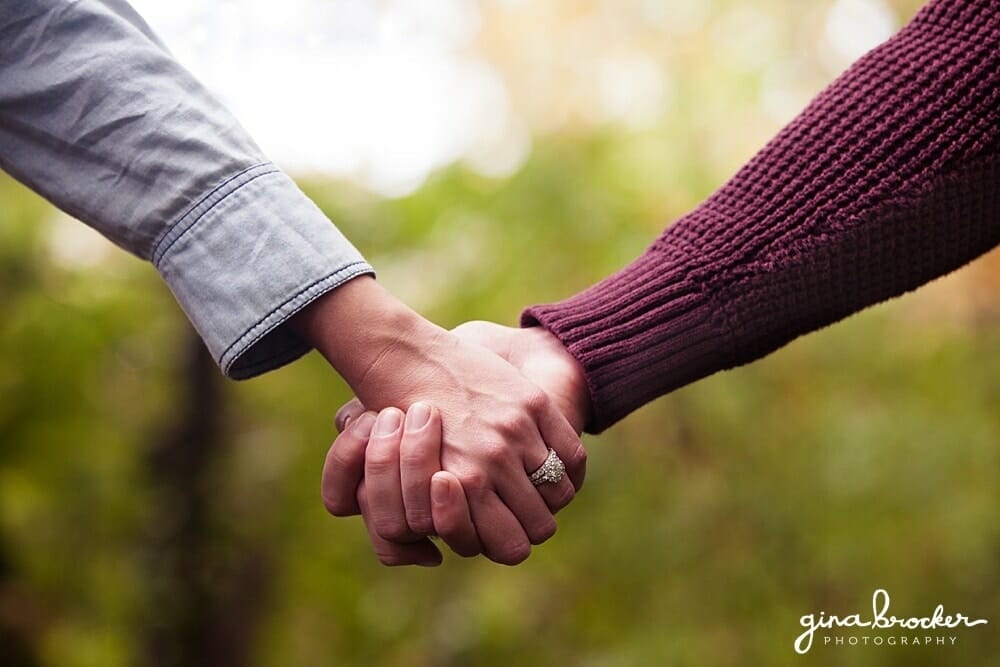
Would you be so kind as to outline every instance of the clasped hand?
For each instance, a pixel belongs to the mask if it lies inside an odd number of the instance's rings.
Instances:
[[[429,536],[436,535],[456,553],[463,556],[483,555],[496,562],[511,565],[524,561],[533,546],[542,543],[556,532],[554,514],[567,505],[584,482],[586,454],[578,435],[586,421],[588,400],[582,370],[558,340],[543,329],[516,329],[475,321],[444,334],[438,342],[447,352],[448,365],[432,364],[417,370],[395,364],[393,358],[404,350],[391,350],[367,371],[366,386],[380,378],[395,386],[405,382],[410,388],[395,405],[381,406],[378,392],[370,391],[367,404],[381,411],[367,410],[361,400],[354,399],[339,410],[336,423],[341,432],[328,451],[322,477],[322,496],[328,511],[337,516],[362,515],[377,557],[384,565],[438,565],[442,556]],[[567,466],[561,481],[533,486],[527,475],[544,462],[551,447]],[[423,349],[425,360],[439,356],[434,349]]]

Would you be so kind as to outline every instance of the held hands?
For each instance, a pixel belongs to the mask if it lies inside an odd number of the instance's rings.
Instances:
[[[319,350],[351,386],[361,403],[373,411],[396,407],[406,411],[419,402],[435,407],[441,423],[439,458],[434,466],[423,450],[405,455],[402,434],[390,439],[403,414],[388,412],[368,434],[385,438],[359,467],[355,459],[334,453],[331,465],[359,483],[348,486],[338,485],[324,493],[329,508],[337,514],[363,509],[354,492],[364,475],[363,499],[369,509],[367,519],[381,539],[404,543],[435,529],[430,500],[431,477],[438,468],[451,473],[462,489],[476,536],[456,544],[463,553],[482,553],[500,563],[517,563],[527,557],[532,545],[545,541],[556,529],[552,514],[571,500],[583,477],[586,455],[575,430],[551,397],[501,356],[511,350],[495,352],[435,326],[397,300],[370,277],[359,277],[318,298],[290,321],[291,329]],[[565,463],[568,475],[557,484],[533,487],[527,476],[544,462],[551,447]]]
[[[537,544],[550,537],[556,528],[552,515],[568,503],[583,481],[586,455],[575,436],[585,425],[589,403],[585,382],[579,366],[555,337],[542,329],[514,329],[485,322],[471,322],[452,331],[462,342],[483,348],[542,390],[571,425],[576,446],[568,456],[546,438],[566,464],[567,474],[559,484],[545,483],[533,488],[527,477],[545,459],[544,449],[536,464],[492,469],[505,476],[498,485],[511,490],[500,497],[521,524],[496,522],[493,515],[478,513],[474,508],[478,479],[461,475],[462,467],[451,468],[444,449],[442,415],[430,401],[414,403],[405,415],[393,407],[377,413],[367,412],[357,398],[343,407],[337,415],[337,427],[343,431],[329,450],[323,476],[323,496],[329,512],[339,516],[362,513],[378,559],[388,565],[416,564],[435,565],[441,561],[439,551],[426,536],[436,534],[455,552],[466,557],[482,553],[498,563],[515,564],[530,554],[530,544]],[[514,509],[527,506],[523,500],[544,498],[545,512],[532,514]],[[505,449],[515,448],[522,433],[509,432]],[[471,442],[461,450],[472,459],[481,443]],[[524,517],[542,521],[540,531],[522,523]],[[507,454],[493,449],[492,455]]]

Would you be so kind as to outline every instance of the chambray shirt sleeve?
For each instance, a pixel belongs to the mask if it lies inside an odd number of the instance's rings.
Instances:
[[[153,262],[226,375],[236,379],[247,378],[289,362],[309,350],[284,324],[288,318],[320,295],[357,276],[374,272],[356,249],[282,171],[270,163],[235,119],[173,58],[140,17],[124,0],[1,0],[0,5],[0,168],[132,253]]]

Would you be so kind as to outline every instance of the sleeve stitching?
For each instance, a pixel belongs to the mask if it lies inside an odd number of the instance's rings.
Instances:
[[[205,195],[180,216],[177,221],[169,226],[155,243],[151,259],[152,263],[158,267],[163,258],[174,244],[193,228],[210,212],[218,205],[246,185],[260,177],[279,172],[278,168],[272,164],[266,162],[253,165],[243,170],[222,182]]]
[[[286,313],[276,322],[271,323],[267,322],[273,315],[309,292],[318,288],[329,286],[333,288],[338,286],[347,280],[373,270],[366,262],[360,261],[351,263],[307,285],[268,312],[256,323],[249,328],[224,350],[220,356],[220,362],[224,362],[224,371],[228,375],[231,368],[240,354],[232,355],[231,359],[225,361],[234,348],[248,349],[311,302],[311,299]],[[256,329],[264,329],[251,338],[246,340]],[[265,363],[265,359],[257,363]]]

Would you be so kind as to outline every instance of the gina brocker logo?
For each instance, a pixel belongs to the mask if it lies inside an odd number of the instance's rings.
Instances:
[[[955,645],[958,636],[948,631],[961,627],[970,627],[988,624],[988,619],[973,619],[961,613],[946,614],[943,605],[938,604],[930,616],[918,617],[898,617],[889,614],[890,597],[885,589],[876,589],[872,598],[872,617],[859,613],[840,616],[822,612],[802,616],[799,623],[805,630],[799,635],[794,644],[795,652],[805,655],[812,647],[818,631],[824,645],[843,646],[900,646]]]

